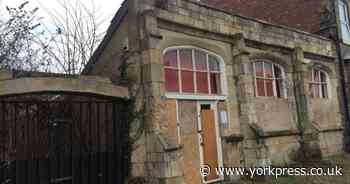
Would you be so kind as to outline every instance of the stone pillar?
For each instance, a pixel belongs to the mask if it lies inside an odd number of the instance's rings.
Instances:
[[[171,142],[167,134],[168,122],[164,117],[167,114],[166,101],[164,97],[165,91],[165,80],[162,56],[162,52],[159,47],[159,44],[162,39],[158,27],[157,17],[152,10],[147,10],[141,13],[143,29],[141,35],[141,47],[142,63],[141,67],[142,73],[142,80],[144,95],[143,95],[145,103],[145,117],[144,121],[145,125],[146,147],[146,165],[147,175],[149,183],[181,183],[183,174],[181,169],[180,154],[177,145]]]
[[[146,105],[143,76],[142,74],[143,64],[141,42],[141,34],[144,28],[141,24],[142,20],[140,16],[146,2],[147,1],[133,0],[128,0],[128,12],[127,16],[128,22],[128,50],[123,54],[121,59],[123,62],[121,70],[125,81],[122,81],[128,86],[130,94],[134,104],[133,105],[132,120],[130,123],[130,137],[132,145],[131,156],[131,171],[129,181],[129,183],[148,183],[149,170],[146,165],[147,159],[147,137],[145,117]]]
[[[129,26],[128,32],[129,50],[123,55],[125,73],[129,90],[134,101],[134,120],[131,124],[131,130],[130,134],[133,142],[133,147],[131,159],[131,175],[130,182],[136,181],[143,181],[147,183],[154,184],[171,182],[176,183],[181,183],[181,170],[178,159],[179,157],[178,147],[170,144],[165,133],[167,126],[163,116],[166,109],[166,105],[164,96],[165,92],[164,75],[162,55],[159,44],[162,39],[158,29],[157,18],[153,11],[159,1],[155,0],[128,0],[128,18]]]
[[[253,128],[257,126],[257,119],[255,105],[254,100],[255,96],[254,80],[253,76],[252,64],[249,58],[250,53],[247,51],[243,34],[236,34],[234,40],[234,47],[233,51],[234,57],[234,65],[237,83],[238,93],[238,99],[240,106],[240,122],[241,132],[244,136],[243,147],[243,152],[245,164],[245,167],[264,166],[268,164],[267,160],[267,150],[263,143],[259,138],[256,131],[255,132]]]
[[[322,155],[320,150],[317,130],[313,126],[310,120],[311,113],[310,108],[309,89],[309,85],[306,79],[308,78],[308,69],[307,65],[304,61],[304,54],[302,48],[298,47],[294,49],[293,60],[293,67],[294,73],[293,77],[294,87],[294,92],[297,110],[298,122],[298,127],[300,134],[300,144],[301,148],[297,157],[300,159],[305,159],[319,157]]]

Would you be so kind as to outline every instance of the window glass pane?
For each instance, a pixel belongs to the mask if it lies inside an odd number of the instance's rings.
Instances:
[[[195,56],[196,70],[205,71],[207,71],[207,58],[205,53],[199,51],[195,51]]]
[[[267,62],[265,62],[264,65],[265,73],[265,77],[268,78],[272,78],[273,77],[272,68],[272,64]]]
[[[324,84],[322,86],[322,98],[328,98],[328,93],[327,86],[328,85]]]
[[[345,42],[349,44],[350,42],[350,36],[349,23],[348,12],[348,8],[346,4],[344,2],[340,1],[339,2],[339,15],[340,19],[341,27],[342,36],[344,41]]]
[[[313,74],[314,76],[314,82],[320,82],[320,80],[319,71],[316,70],[315,69]]]
[[[220,71],[220,68],[218,59],[216,57],[212,56],[209,55],[209,65],[210,71]]]
[[[274,68],[275,78],[282,78],[282,73],[280,67],[279,67],[275,65],[274,64]]]
[[[193,72],[191,71],[181,71],[182,87],[182,91],[185,92],[194,92],[194,85]]]
[[[260,77],[264,77],[263,70],[263,63],[261,62],[256,62],[255,65],[255,72],[256,76]]]
[[[346,19],[345,18],[345,14],[346,12],[344,10],[344,3],[343,3],[339,1],[339,11],[340,19],[341,21],[345,21]]]
[[[257,95],[260,96],[266,96],[265,93],[264,84],[264,80],[262,79],[257,79]]]
[[[276,93],[277,97],[281,98],[283,93],[283,80],[281,79],[277,79],[276,82]]]
[[[268,93],[265,95],[269,97],[274,96],[273,87],[273,80],[265,80],[266,86],[266,92]]]
[[[324,72],[320,72],[321,76],[321,82],[325,83],[327,82],[326,78],[327,80],[326,75]]]
[[[309,92],[311,97],[314,97],[313,86],[313,84],[309,84]]]
[[[312,75],[313,75],[313,71],[312,71],[308,72],[308,73],[307,77],[309,82],[313,82]]]
[[[313,84],[313,97],[319,98],[320,96],[320,85],[318,84]]]
[[[167,52],[164,56],[164,65],[166,66],[177,67],[177,52],[178,51],[175,50]]]
[[[180,61],[181,69],[188,69],[192,70],[193,69],[192,54],[192,50],[188,49],[182,49],[184,50],[180,50]]]
[[[220,74],[218,73],[211,73],[210,76],[211,92],[213,94],[219,94],[220,92],[220,87],[221,89],[220,82]]]
[[[196,78],[197,85],[197,89],[198,93],[207,93],[205,94],[209,93],[208,80],[208,73],[204,72],[196,72],[196,74],[197,80]]]
[[[169,69],[165,69],[165,77],[166,83],[165,81],[166,86],[166,90],[170,92],[178,92],[179,90],[178,72],[178,70]]]
[[[344,42],[348,44],[350,44],[350,35],[349,28],[348,24],[342,23],[341,25],[341,29]]]
[[[347,5],[344,3],[340,1],[339,4],[339,8],[340,20],[346,22],[347,24],[347,21],[348,17],[347,19],[348,14]]]

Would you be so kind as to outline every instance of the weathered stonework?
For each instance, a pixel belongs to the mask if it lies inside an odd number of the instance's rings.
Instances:
[[[121,7],[128,9],[109,41],[92,68],[91,73],[112,77],[119,82],[124,77],[135,104],[134,113],[142,113],[133,122],[131,136],[134,142],[132,156],[131,179],[141,177],[149,183],[202,183],[203,179],[199,172],[203,159],[199,135],[200,118],[198,106],[199,102],[208,101],[216,104],[217,112],[227,112],[227,125],[219,124],[222,114],[217,114],[217,123],[220,130],[217,139],[219,156],[222,160],[222,165],[227,167],[284,166],[294,163],[300,154],[313,150],[312,155],[329,156],[342,153],[342,122],[339,105],[337,75],[334,46],[331,40],[316,35],[240,16],[236,16],[224,11],[216,9],[195,1],[185,0],[162,1],[150,0],[129,0]],[[163,55],[167,48],[189,46],[206,50],[222,57],[224,94],[217,100],[212,96],[202,96],[198,95],[170,97],[165,88],[165,77]],[[254,74],[251,64],[258,59],[266,59],[283,67],[285,73],[284,84],[286,94],[284,98],[257,97]],[[308,75],[310,68],[321,66],[329,74],[330,98],[320,100],[310,98]],[[227,181],[237,180],[238,175],[222,178]],[[128,49],[124,49],[122,40],[127,40]],[[122,53],[117,58],[117,53]],[[123,70],[115,70],[116,67]]]
[[[113,85],[109,79],[104,78],[96,76],[82,76],[78,78],[60,77],[28,77],[14,78],[13,72],[7,71],[0,71],[0,96],[21,95],[33,93],[52,92],[78,93],[85,94],[91,94],[104,96],[111,97],[116,97],[120,98],[129,99],[129,93],[127,88],[119,86]]]

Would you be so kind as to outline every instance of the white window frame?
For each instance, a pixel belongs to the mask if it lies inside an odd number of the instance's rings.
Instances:
[[[339,0],[338,3],[339,18],[340,22],[341,35],[342,35],[343,42],[349,43],[350,45],[350,24],[349,19],[348,4],[342,0]],[[344,27],[345,25],[346,29],[345,31]]]
[[[344,14],[340,14],[340,17],[344,16],[346,17],[343,17],[344,19],[345,20],[341,22],[344,23],[347,27],[348,31],[350,31],[349,21],[348,10],[348,5],[343,0],[339,0],[339,8],[341,8],[344,12]],[[340,20],[344,20],[343,19],[340,18]]]
[[[174,47],[171,47],[164,49],[162,58],[166,53],[172,51],[176,50],[178,59],[177,64],[179,88],[179,92],[170,92],[166,91],[165,96],[170,99],[185,99],[208,100],[225,100],[227,96],[227,89],[225,64],[223,58],[217,54],[207,50],[193,46],[178,46]],[[194,82],[194,93],[183,92],[182,88],[181,71],[188,71],[185,69],[181,69],[180,64],[180,50],[185,50],[188,49],[192,51],[192,55],[193,65],[192,71],[194,72],[193,78]],[[206,56],[207,68],[206,72],[208,73],[208,89],[210,91],[206,94],[202,93],[198,93],[197,87],[197,83],[196,78],[197,72],[205,72],[196,70],[195,51],[203,52]],[[215,73],[217,72],[211,72],[209,68],[209,56],[213,56],[217,59],[219,63],[219,67],[220,71],[218,73],[220,73],[220,83],[219,94],[212,94],[211,84],[210,79],[210,73]],[[176,69],[173,67],[165,66],[164,69]]]
[[[310,95],[312,98],[319,99],[329,99],[330,97],[330,89],[329,91],[330,86],[329,81],[329,77],[327,73],[328,72],[322,71],[324,70],[312,68],[311,73],[311,81],[309,81],[309,87],[310,89],[310,85],[318,85],[319,87],[319,91],[320,97],[314,97],[316,96],[312,95],[313,91],[310,91]],[[323,85],[326,85],[326,91],[327,89],[326,96],[324,96],[322,89]],[[318,76],[320,80],[319,82],[315,81],[315,79],[314,72],[316,71]],[[322,82],[321,73],[323,73],[325,75],[326,81],[324,82]],[[312,90],[314,89],[312,88],[311,88]]]
[[[271,61],[266,59],[257,59],[252,62],[253,68],[253,73],[255,86],[255,96],[258,97],[271,98],[270,96],[259,96],[258,91],[257,83],[257,79],[268,80],[273,80],[273,94],[272,98],[279,98],[280,99],[287,98],[287,93],[286,88],[284,83],[285,81],[285,74],[284,69],[282,66]],[[256,74],[256,69],[255,64],[258,62],[262,62],[263,64],[263,73],[264,77],[258,76]],[[273,77],[266,77],[265,68],[265,63],[270,63],[272,66],[272,73]],[[278,97],[277,94],[277,84],[276,84],[278,80],[282,80],[282,82],[281,97]],[[276,77],[274,69],[275,66],[279,68],[280,69],[282,78],[276,78]],[[266,84],[264,81],[264,93],[267,94],[267,91]]]

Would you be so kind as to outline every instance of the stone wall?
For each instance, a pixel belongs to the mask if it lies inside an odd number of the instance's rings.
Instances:
[[[225,63],[225,83],[227,88],[226,97],[220,104],[220,108],[227,109],[228,113],[229,125],[221,129],[223,165],[227,167],[254,166],[263,166],[270,165],[283,166],[293,162],[298,151],[309,143],[322,150],[323,156],[329,156],[340,152],[341,138],[340,134],[341,130],[334,131],[328,127],[339,126],[339,107],[336,82],[337,78],[334,59],[335,53],[331,40],[296,30],[240,16],[234,16],[224,11],[191,0],[145,1],[128,0],[128,7],[129,11],[125,19],[129,23],[122,23],[109,45],[102,54],[93,72],[102,75],[113,76],[117,79],[120,74],[116,69],[122,61],[127,63],[128,84],[131,95],[135,100],[135,114],[143,114],[132,122],[137,135],[133,146],[132,163],[132,177],[145,177],[149,183],[186,183],[193,178],[198,178],[199,161],[197,149],[191,145],[196,144],[196,114],[193,110],[194,100],[181,101],[177,100],[178,105],[188,110],[180,111],[180,141],[174,140],[174,122],[167,122],[169,115],[167,103],[170,99],[166,96],[164,70],[162,55],[166,48],[179,46],[193,46],[213,52],[222,57]],[[283,66],[287,75],[287,95],[285,99],[255,98],[254,80],[251,68],[252,61],[257,58],[268,59]],[[308,97],[308,84],[306,79],[308,69],[315,61],[330,67],[332,90],[333,95],[321,108]],[[123,60],[117,57],[123,45],[124,37],[128,37],[129,50],[124,55]],[[313,122],[325,125],[325,129],[317,129]],[[327,117],[321,115],[328,108],[332,108]],[[330,140],[325,140],[326,136],[335,136]],[[228,178],[224,180],[232,180],[236,177]],[[310,63],[310,57],[315,60]],[[172,115],[170,119],[175,119]]]
[[[297,153],[300,148],[299,140],[299,136],[293,135],[282,136],[270,137],[269,137],[265,139],[265,144],[268,148],[268,155],[270,159],[271,162],[270,162],[272,166],[284,167],[296,162],[297,160],[296,155],[297,157]]]
[[[112,81],[117,83],[120,82],[120,68],[119,68],[122,63],[122,57],[128,49],[128,19],[126,16],[125,18],[121,20],[120,24],[115,32],[112,33],[111,40],[108,42],[106,47],[96,61],[90,73],[88,74],[93,75],[98,75],[110,78],[112,79]]]
[[[344,149],[343,138],[343,131],[341,130],[337,130],[339,131],[330,131],[322,132],[319,134],[320,146],[322,152],[322,156],[325,157],[337,155],[342,154]]]

